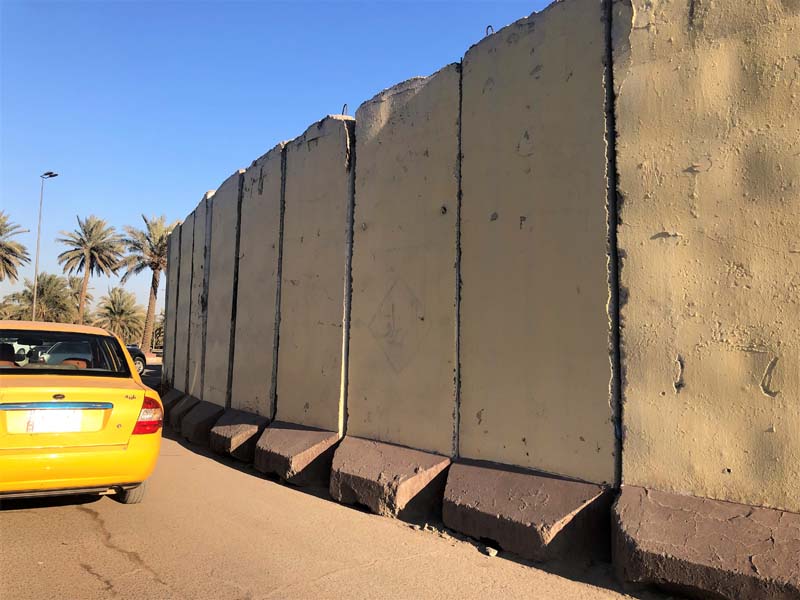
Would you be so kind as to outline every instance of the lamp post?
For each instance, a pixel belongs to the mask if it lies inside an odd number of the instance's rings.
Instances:
[[[57,177],[57,173],[50,171],[48,171],[40,175],[41,181],[40,200],[39,209],[37,235],[37,239],[35,263],[35,270],[33,287],[32,320],[36,321],[36,315],[38,284],[39,261],[40,249],[40,245],[42,214],[44,183],[46,179]]]

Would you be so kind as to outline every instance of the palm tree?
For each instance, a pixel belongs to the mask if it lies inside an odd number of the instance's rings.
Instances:
[[[138,274],[148,268],[152,271],[150,291],[144,329],[140,345],[142,351],[146,353],[151,351],[157,295],[161,274],[167,267],[167,252],[169,236],[173,229],[178,225],[180,220],[167,225],[165,216],[148,218],[142,214],[146,229],[140,230],[129,226],[125,226],[126,236],[123,240],[128,252],[120,266],[126,270],[121,280],[123,284],[132,276]]]
[[[73,302],[67,280],[63,277],[54,274],[40,273],[37,280],[37,319],[43,321],[67,323],[74,321],[76,309]],[[33,295],[33,281],[26,279],[22,291],[11,294],[5,298],[11,305],[9,317],[18,320],[29,319],[32,311]]]
[[[141,334],[144,324],[144,312],[141,306],[137,304],[134,294],[118,286],[109,290],[107,295],[102,297],[99,301],[95,315],[94,325],[101,327],[119,336],[126,343],[134,343]]]
[[[163,309],[159,314],[155,321],[154,327],[153,340],[153,347],[158,348],[163,348],[164,343],[165,325],[165,312]]]
[[[15,236],[23,232],[20,226],[10,221],[8,216],[4,211],[0,210],[0,281],[7,279],[14,282],[18,281],[18,268],[24,264],[30,262],[30,257],[25,246],[11,239]]]
[[[83,278],[75,276],[68,276],[67,279],[69,289],[75,309],[76,314],[78,313],[80,302],[80,296],[82,288],[82,280]],[[94,297],[90,290],[92,289],[88,287],[85,297],[84,322],[92,322],[89,305],[94,301]]]
[[[117,272],[122,254],[122,238],[116,233],[115,229],[103,220],[92,215],[83,220],[77,216],[78,229],[71,232],[60,232],[64,237],[57,240],[70,248],[58,255],[58,261],[63,267],[64,272],[70,275],[83,272],[83,279],[79,298],[77,322],[83,324],[89,279],[92,274],[109,276]]]

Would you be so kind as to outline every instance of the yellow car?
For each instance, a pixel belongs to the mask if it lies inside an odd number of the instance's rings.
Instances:
[[[99,328],[84,326],[36,322],[0,321],[0,499],[78,493],[112,494],[123,503],[140,503],[144,494],[144,483],[154,469],[160,449],[163,409],[159,395],[143,384],[125,347],[118,338]]]

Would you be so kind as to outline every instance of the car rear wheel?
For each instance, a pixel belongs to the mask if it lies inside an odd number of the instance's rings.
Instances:
[[[135,487],[118,491],[114,496],[117,501],[124,504],[135,504],[139,503],[143,500],[146,490],[146,482],[144,482]]]
[[[135,358],[134,359],[134,364],[138,374],[140,375],[144,373],[145,367],[145,362],[141,357],[137,357]]]

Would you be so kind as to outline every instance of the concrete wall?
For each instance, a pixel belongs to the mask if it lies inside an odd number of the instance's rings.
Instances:
[[[799,195],[800,191],[800,8],[794,0],[743,3],[615,1],[613,39],[609,39],[601,0],[566,0],[486,37],[465,54],[460,75],[456,67],[393,87],[360,107],[356,120],[331,116],[253,163],[244,176],[231,406],[286,421],[342,432],[350,434],[460,457],[509,464],[599,483],[631,485],[800,511],[800,407],[796,401],[800,379]],[[230,231],[205,199],[183,224],[177,261],[175,307],[174,386],[222,403],[224,361],[201,370],[202,359],[222,354],[230,331],[233,284]],[[225,234],[212,234],[209,343],[204,346],[207,219]],[[348,339],[348,239],[353,234],[352,333]],[[624,433],[620,458],[615,427]],[[355,197],[355,233],[349,229]],[[204,370],[209,384],[200,390]]]
[[[796,2],[764,0],[748,3],[654,3],[636,0],[632,8],[620,3],[615,16],[614,75],[618,96],[617,110],[619,187],[622,198],[618,246],[625,257],[620,282],[629,299],[623,307],[622,347],[625,361],[623,478],[625,483],[706,497],[800,511],[800,370],[800,83],[800,5]]]
[[[462,258],[460,455],[528,467],[599,483],[615,481],[615,444],[610,386],[607,245],[604,61],[605,49],[602,3],[595,0],[573,0],[552,5],[541,13],[508,26],[469,49],[463,61],[462,164]]]
[[[187,384],[191,295],[194,222],[195,215],[193,211],[184,220],[181,226],[180,231],[179,275],[176,303],[176,318],[173,387],[181,391],[186,392],[188,388]]]
[[[222,183],[215,193],[209,208],[211,212],[211,227],[207,291],[208,320],[207,318],[202,399],[224,407],[228,404],[228,380],[230,361],[234,298],[236,294],[237,242],[239,223],[239,210],[242,186],[242,171],[232,175]]]
[[[213,193],[207,193],[198,205],[194,212],[193,233],[191,293],[189,318],[188,371],[186,392],[192,396],[202,399],[203,373],[203,355],[205,344],[207,305],[206,284],[206,257],[209,240],[210,215],[209,210]]]
[[[342,431],[344,394],[343,384],[344,296],[352,190],[352,170],[351,149],[353,118],[337,116],[327,118],[309,127],[304,134],[287,145],[280,332],[278,355],[277,416],[279,420],[335,431]]]
[[[237,313],[231,399],[232,407],[268,417],[273,415],[275,383],[274,373],[275,363],[274,349],[280,244],[283,143],[255,161],[244,173],[241,215]]]
[[[353,283],[347,433],[380,441],[392,442],[449,455],[454,451],[456,336],[455,310],[456,290],[456,229],[458,197],[457,165],[458,157],[459,65],[451,65],[429,78],[413,79],[386,90],[361,106],[356,113],[357,163],[355,225],[353,247]]]
[[[168,267],[166,273],[165,306],[164,341],[162,359],[162,380],[171,386],[174,380],[175,341],[180,261],[180,245],[181,227],[179,224],[170,235],[168,243]]]

